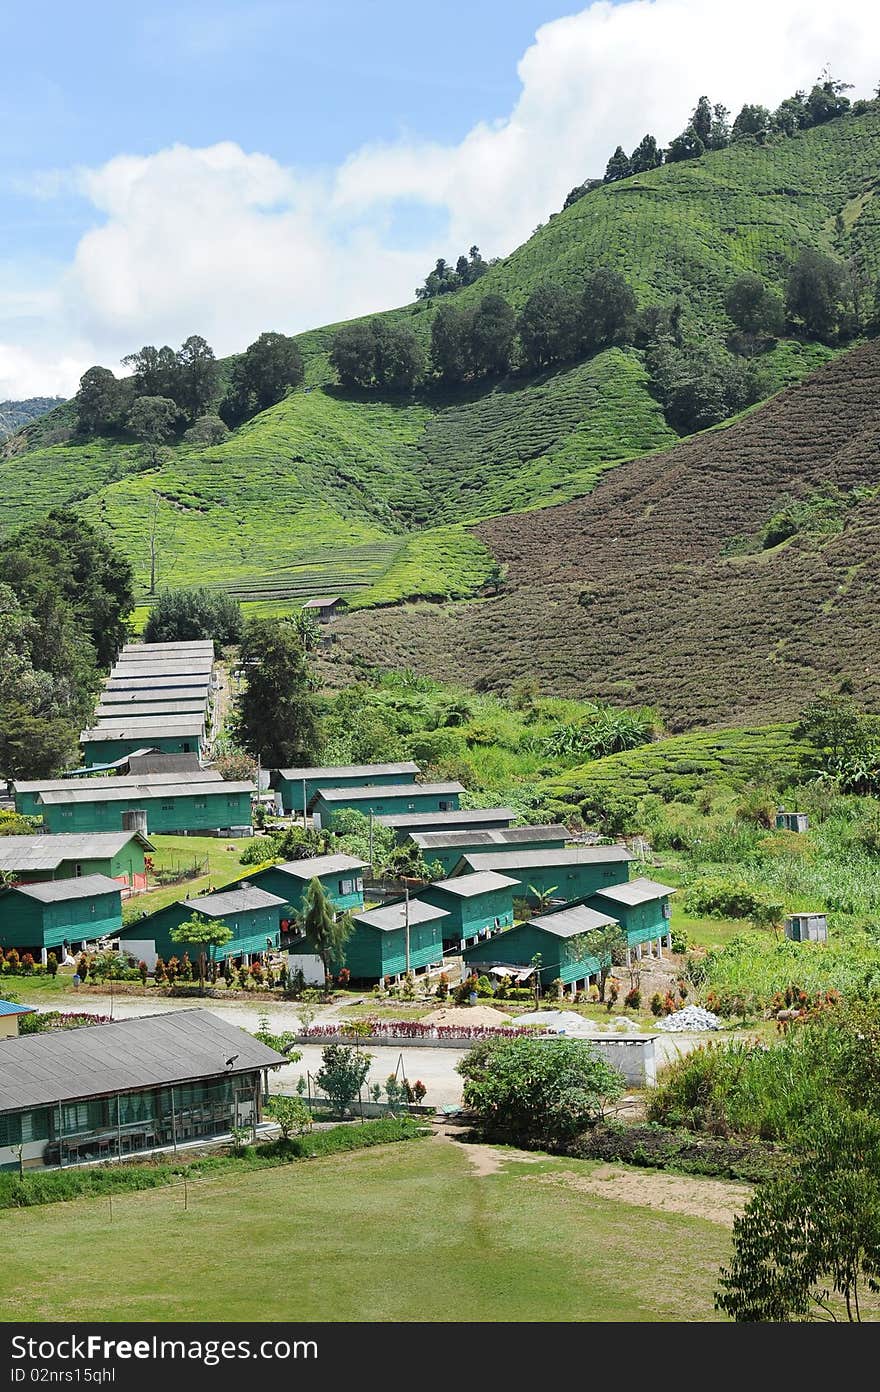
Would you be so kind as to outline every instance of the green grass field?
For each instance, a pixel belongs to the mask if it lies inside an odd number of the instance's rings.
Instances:
[[[719,1266],[728,1255],[728,1229],[715,1222],[612,1200],[570,1187],[560,1175],[587,1176],[593,1168],[588,1162],[539,1158],[536,1163],[506,1162],[501,1173],[478,1175],[460,1144],[427,1139],[190,1185],[188,1213],[180,1191],[156,1190],[114,1197],[112,1221],[108,1200],[86,1200],[0,1213],[0,1233],[10,1254],[0,1273],[0,1307],[4,1320],[127,1320],[504,1321],[700,1321],[713,1319],[712,1295]]]
[[[239,861],[240,852],[248,843],[247,839],[229,841],[216,837],[208,837],[155,835],[150,838],[156,849],[152,857],[154,869],[185,868],[206,863],[203,872],[191,879],[134,896],[123,903],[123,919],[127,923],[137,919],[145,912],[150,913],[204,890],[210,885],[215,887],[246,876],[248,871]],[[227,845],[234,846],[234,850],[226,850]]]
[[[29,452],[0,459],[0,532],[67,501],[108,527],[134,563],[142,600],[147,577],[145,522],[155,496],[160,508],[160,584],[206,582],[229,586],[257,612],[283,612],[311,596],[339,592],[360,606],[472,594],[488,573],[490,554],[462,525],[505,512],[532,509],[588,492],[607,469],[676,439],[649,391],[642,353],[615,349],[550,374],[391,401],[370,393],[345,393],[333,386],[327,356],[336,328],[333,324],[299,335],[306,366],[306,386],[236,431],[224,444],[201,451],[178,444],[159,468],[143,471],[135,444],[64,441],[74,413],[66,406],[28,427]],[[595,265],[612,265],[629,278],[642,305],[684,298],[689,320],[723,332],[723,294],[736,275],[753,270],[781,290],[792,258],[807,245],[845,259],[859,253],[872,284],[880,265],[880,202],[876,196],[880,113],[873,109],[761,147],[746,143],[596,189],[548,222],[459,297],[465,303],[498,291],[519,309],[535,286],[551,280],[577,289]],[[831,354],[821,346],[783,342],[765,360],[770,390],[799,379]],[[419,302],[389,313],[427,343],[437,302]]]

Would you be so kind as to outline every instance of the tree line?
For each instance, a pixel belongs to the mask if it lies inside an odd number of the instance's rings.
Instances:
[[[761,104],[746,103],[732,121],[729,109],[705,95],[700,97],[684,129],[663,149],[653,135],[648,133],[629,155],[619,144],[609,158],[603,179],[590,179],[572,189],[563,205],[568,208],[593,188],[651,170],[665,163],[677,163],[744,141],[763,143],[774,137],[785,138],[848,113],[861,114],[873,105],[867,100],[851,101],[845,94],[853,85],[832,78],[829,73],[823,71],[809,92],[798,90],[772,111]],[[874,97],[880,97],[880,86]]]
[[[82,376],[75,399],[78,427],[84,434],[130,434],[147,445],[148,463],[156,463],[156,452],[168,441],[181,434],[186,442],[201,446],[220,443],[234,426],[277,403],[304,379],[302,356],[294,338],[269,331],[260,335],[233,364],[223,393],[221,369],[209,344],[200,335],[189,336],[177,351],[168,346],[147,345],[122,360],[132,373],[122,379],[106,368],[94,365]]]
[[[129,563],[94,527],[70,510],[58,509],[0,540],[0,777],[44,777],[77,760],[77,734],[91,721],[102,672],[111,666],[127,636],[127,618],[134,604],[133,579]]]
[[[497,264],[498,257],[487,262],[482,256],[478,246],[474,245],[470,248],[467,256],[463,255],[459,256],[454,267],[443,258],[439,258],[422,285],[416,288],[415,295],[418,300],[426,300],[450,293],[474,283],[484,275],[493,265]]]

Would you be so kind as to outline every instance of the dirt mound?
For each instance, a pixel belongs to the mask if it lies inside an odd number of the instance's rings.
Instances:
[[[477,1005],[468,1007],[445,1007],[439,1008],[420,1018],[420,1023],[434,1025],[477,1027],[505,1026],[512,1022],[512,1017],[492,1007]]]

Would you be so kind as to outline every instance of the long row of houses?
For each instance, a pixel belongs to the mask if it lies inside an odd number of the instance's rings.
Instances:
[[[148,750],[158,754],[199,756],[205,751],[216,679],[214,675],[214,645],[210,639],[185,642],[125,645],[103,686],[93,725],[80,734],[85,772],[98,767],[108,769],[132,754]]]

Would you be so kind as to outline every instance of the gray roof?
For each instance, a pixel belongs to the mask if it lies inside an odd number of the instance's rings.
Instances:
[[[504,820],[512,821],[517,814],[512,808],[495,808],[491,809],[464,809],[442,812],[408,812],[404,814],[392,814],[380,816],[377,820],[379,824],[398,829],[405,829],[409,827],[477,827],[482,823]]]
[[[379,798],[402,798],[420,795],[434,795],[438,796],[460,794],[465,791],[462,785],[456,782],[439,782],[435,783],[419,783],[392,785],[368,785],[359,787],[341,788],[333,787],[318,789],[313,795],[310,805],[314,803],[320,798],[327,802],[340,801],[367,800]]]
[[[402,899],[353,916],[356,923],[375,928],[385,932],[393,931],[403,928],[406,922],[406,902]],[[410,899],[409,904],[409,922],[410,926],[450,916],[447,911],[426,903],[417,899]]]
[[[123,786],[102,788],[97,794],[87,786],[67,786],[62,790],[54,790],[40,794],[39,801],[47,806],[71,803],[88,803],[94,801],[151,800],[164,797],[195,796],[255,792],[254,785],[248,782],[227,782],[221,779],[202,782],[201,780],[183,782],[178,778],[177,782],[160,784],[151,783],[135,778],[134,782]],[[112,784],[122,784],[122,779],[111,779]]]
[[[671,895],[676,892],[675,888],[663,884],[646,877],[640,877],[632,880],[604,887],[593,893],[625,906],[634,906]]]
[[[171,654],[182,652],[196,652],[200,654],[207,652],[214,654],[214,644],[212,639],[195,639],[153,643],[130,643],[123,646],[119,655],[120,659],[127,659],[131,657]]]
[[[530,925],[536,927],[557,937],[568,938],[616,923],[617,919],[583,906],[578,906],[534,917],[529,920]]]
[[[114,679],[121,677],[156,677],[180,675],[194,676],[198,675],[209,676],[214,662],[207,656],[203,658],[186,658],[157,662],[144,661],[140,662],[128,661],[116,664],[111,670],[110,676]]]
[[[173,674],[157,676],[151,675],[128,676],[124,674],[110,675],[103,684],[103,693],[117,691],[144,691],[180,688],[207,691],[210,685],[210,673],[202,674]]]
[[[330,607],[343,601],[341,596],[333,596],[331,597],[325,597],[310,599],[303,606],[304,609]]]
[[[192,730],[200,732],[204,726],[204,707],[200,702],[196,712],[157,714],[144,713],[139,707],[133,707],[121,715],[105,716],[97,715],[93,724],[86,733],[97,731],[101,732],[119,729],[124,733],[130,729],[133,736],[140,738],[152,731],[154,739],[158,731],[169,730],[173,733],[186,733]]]
[[[569,833],[564,825],[527,826],[453,831],[413,832],[409,838],[423,850],[440,849],[453,849],[463,846],[481,846],[502,848],[524,842],[567,840]]]
[[[104,741],[155,739],[169,736],[201,738],[204,732],[204,721],[192,722],[188,717],[180,718],[183,723],[177,724],[178,717],[172,717],[167,722],[141,723],[131,719],[126,725],[98,725],[82,731],[80,735],[80,742],[98,743]]]
[[[26,895],[43,903],[59,902],[92,897],[113,892],[121,895],[121,883],[102,874],[93,874],[18,886],[14,888],[13,892]]]
[[[0,837],[0,869],[8,872],[53,871],[62,861],[100,859],[109,858],[118,853],[131,839],[136,839],[149,851],[155,850],[153,844],[138,831],[121,831],[96,833],[68,833],[45,835]]]
[[[61,791],[72,787],[87,788],[91,791],[102,790],[106,787],[159,786],[181,782],[179,772],[132,775],[118,775],[99,778],[91,777],[73,785],[70,778],[38,780],[18,780],[13,783],[13,790],[17,793],[33,793],[47,791]],[[219,771],[197,769],[188,774],[188,780],[211,782],[222,781]],[[193,755],[170,756],[171,757],[193,758]]]
[[[350,855],[341,853],[282,863],[274,866],[275,870],[283,872],[301,880],[309,880],[318,876],[350,872],[365,868],[367,863]]]
[[[345,777],[362,777],[367,778],[371,775],[382,776],[409,773],[418,774],[420,770],[419,765],[413,762],[403,762],[399,763],[295,768],[273,770],[282,778],[292,781],[336,776]]]
[[[147,702],[103,701],[96,709],[96,723],[100,725],[117,721],[126,722],[131,719],[141,719],[184,715],[197,716],[205,711],[205,700],[199,697],[191,699],[159,699]]]
[[[516,879],[491,871],[485,871],[437,881],[430,887],[447,892],[457,897],[468,898],[495,890],[520,884]]]
[[[137,1090],[229,1074],[240,1074],[289,1061],[234,1025],[230,1025],[206,1009],[194,1008],[69,1030],[55,1031],[0,1041],[0,1113],[85,1098]],[[227,1067],[226,1060],[234,1056],[234,1062]]]
[[[201,912],[209,916],[221,917],[243,911],[280,906],[288,903],[285,899],[251,885],[235,889],[229,889],[189,899],[183,899],[182,904],[187,908]],[[128,927],[138,927],[136,923]]]
[[[500,872],[547,867],[566,867],[584,864],[596,864],[625,863],[635,859],[628,849],[621,845],[612,845],[529,851],[512,850],[465,855],[460,863],[471,871],[482,870],[496,870]],[[456,874],[463,873],[462,868],[456,867]]]

